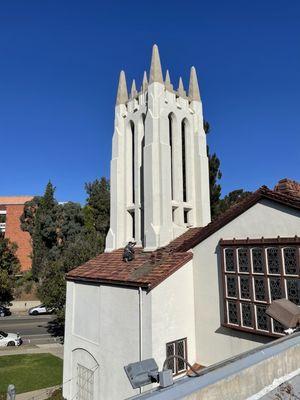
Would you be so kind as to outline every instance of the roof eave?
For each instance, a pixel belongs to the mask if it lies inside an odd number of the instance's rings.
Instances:
[[[100,278],[90,278],[86,277],[74,276],[66,275],[66,281],[70,281],[80,283],[91,283],[96,284],[111,285],[118,286],[139,288],[140,287],[144,289],[149,289],[149,283],[141,282],[142,283],[137,282],[127,281],[116,280],[112,280]]]

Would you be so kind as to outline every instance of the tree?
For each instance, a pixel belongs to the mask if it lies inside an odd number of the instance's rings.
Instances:
[[[216,154],[217,153],[210,154],[209,151],[209,147],[207,146],[208,159],[209,163],[209,177],[210,195],[211,217],[213,219],[217,216],[218,212],[218,210],[221,194],[221,185],[217,182],[221,179],[222,175],[222,174],[220,170],[220,161]]]
[[[20,219],[22,229],[30,233],[32,242],[32,275],[35,280],[38,280],[42,274],[43,264],[53,246],[55,246],[57,242],[57,214],[59,210],[58,204],[54,197],[55,188],[50,181],[49,181],[46,187],[44,195],[40,197],[36,197],[25,204],[23,213]]]
[[[209,147],[207,144],[207,153],[209,165],[209,177],[210,197],[211,215],[212,221],[216,217],[217,213],[218,205],[220,200],[221,194],[221,185],[217,182],[221,179],[222,175],[220,168],[220,161],[216,154],[217,153],[210,154]],[[210,125],[208,121],[204,120],[203,123],[203,128],[206,134],[210,133]]]
[[[91,231],[95,232],[97,236],[101,243],[101,250],[104,251],[105,239],[106,235],[109,229],[110,221],[110,188],[109,181],[104,177],[102,177],[101,180],[96,180],[92,182],[85,184],[85,188],[88,195],[86,202],[86,206],[84,207],[85,223],[86,227]]]
[[[110,188],[109,181],[103,176],[100,181],[98,180],[85,184],[85,188],[88,195],[86,207],[87,206],[91,211],[94,222],[93,225],[96,231],[103,235],[106,235],[109,228],[110,216]]]
[[[221,186],[219,181],[222,177],[222,173],[220,169],[220,161],[216,154],[217,153],[210,154],[209,150],[209,146],[207,146],[207,152],[209,164],[209,176],[210,194],[211,216],[212,220],[224,212],[233,205],[239,202],[248,196],[252,192],[245,191],[242,189],[235,190],[231,192],[222,199],[221,198]],[[208,122],[204,120],[203,125],[204,130],[207,135],[210,131],[210,126]]]
[[[232,191],[222,199],[219,202],[217,207],[216,214],[219,215],[223,213],[233,205],[238,203],[247,197],[252,193],[248,191],[244,191],[243,189],[238,189],[233,191]]]
[[[0,304],[8,305],[13,298],[13,281],[14,277],[19,270],[20,266],[19,262],[16,256],[17,245],[10,242],[7,238],[0,237]]]
[[[21,218],[22,228],[30,233],[33,247],[33,273],[38,281],[38,291],[40,299],[47,307],[55,309],[59,318],[59,323],[61,327],[63,322],[66,286],[65,281],[65,274],[71,270],[99,254],[104,249],[105,237],[109,227],[109,183],[106,178],[85,184],[88,196],[86,205],[82,208],[80,204],[70,202],[60,205],[54,197],[55,189],[49,181],[43,196],[34,198],[31,202],[26,203],[24,212]]]

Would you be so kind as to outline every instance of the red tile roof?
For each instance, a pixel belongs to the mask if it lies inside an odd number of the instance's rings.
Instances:
[[[119,249],[109,253],[103,253],[79,267],[74,269],[67,274],[67,280],[97,282],[107,283],[128,286],[140,286],[150,290],[156,286],[192,259],[193,254],[189,251],[202,241],[250,208],[259,201],[263,199],[268,199],[287,206],[300,210],[300,198],[273,191],[264,186],[258,190],[247,197],[247,198],[233,206],[218,218],[203,228],[191,228],[174,240],[168,245],[153,252],[146,252],[141,248],[136,249],[135,258],[133,261],[127,263],[122,261],[123,249]]]
[[[140,247],[135,253],[135,257],[133,261],[127,263],[122,260],[123,253],[123,249],[119,249],[109,253],[103,253],[79,267],[73,270],[67,274],[67,280],[92,281],[130,286],[140,286],[148,289],[152,289],[177,270],[189,261],[193,256],[191,252],[177,253],[172,253],[165,251],[144,252]]]

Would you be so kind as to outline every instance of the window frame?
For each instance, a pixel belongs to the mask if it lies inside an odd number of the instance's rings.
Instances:
[[[86,367],[79,363],[77,365],[76,390],[76,398],[82,399],[91,400],[94,398],[94,387],[95,383],[94,376],[94,372],[93,370]],[[86,385],[89,384],[89,386]]]
[[[281,299],[291,297],[288,292],[288,281],[299,280],[300,276],[300,240],[297,236],[292,238],[250,239],[246,239],[220,240],[222,284],[224,309],[222,326],[242,331],[274,337],[280,337],[284,335],[282,328],[278,327],[281,332],[275,331],[274,324],[279,325],[271,318],[267,316],[267,322],[268,330],[264,330],[259,327],[258,313],[261,307],[266,307],[273,301],[271,290],[271,279],[280,280]],[[269,271],[267,250],[270,248],[275,248],[279,249],[279,273],[270,273]],[[287,273],[284,250],[291,247],[296,249],[296,274]],[[247,249],[249,269],[248,272],[241,271],[239,267],[239,258],[238,256],[240,248]],[[253,257],[253,250],[258,248],[262,249],[262,272],[254,272]],[[243,323],[242,312],[243,304],[251,304],[252,316],[251,314],[252,326],[248,326]],[[255,279],[263,279],[265,298],[264,300],[256,298],[255,283]],[[235,277],[236,283],[236,297],[228,297],[227,277]],[[241,288],[241,278],[248,277],[249,284],[250,298],[246,298],[242,297]],[[228,271],[226,264],[226,254],[228,254],[228,249],[233,250],[233,270],[231,263]],[[233,313],[233,321],[228,320],[230,318],[228,305],[231,301],[236,304],[237,314]]]
[[[166,343],[166,358],[167,356],[167,349],[169,345],[173,345],[174,351],[174,355],[178,355],[177,348],[178,348],[178,344],[179,342],[183,342],[184,348],[184,358],[187,360],[188,355],[187,338],[186,336],[185,338],[183,338],[172,341]],[[178,365],[179,359],[175,358],[173,358],[174,366],[173,376],[177,376],[187,371],[187,367],[186,363],[184,369],[179,370],[178,367]]]

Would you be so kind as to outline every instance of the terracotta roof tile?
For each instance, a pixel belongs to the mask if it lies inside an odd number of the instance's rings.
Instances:
[[[123,253],[123,249],[119,249],[109,253],[103,253],[67,274],[67,280],[85,280],[112,283],[123,285],[136,286],[140,286],[151,289],[157,285],[193,258],[191,252],[177,253],[171,253],[165,252],[158,258],[151,257],[156,252],[145,252],[140,248],[135,251],[135,257],[133,261],[127,263],[122,260]]]
[[[235,218],[244,212],[262,199],[268,199],[300,210],[300,198],[271,190],[266,187],[262,187],[250,195],[244,200],[236,204],[215,220],[203,228],[191,228],[174,240],[168,245],[153,252],[146,252],[141,248],[137,248],[135,252],[135,259],[127,263],[122,260],[123,253],[123,249],[119,249],[109,253],[103,253],[67,274],[67,280],[84,281],[91,281],[130,286],[141,286],[149,290],[156,286],[192,259],[193,255],[190,250],[202,241]]]

